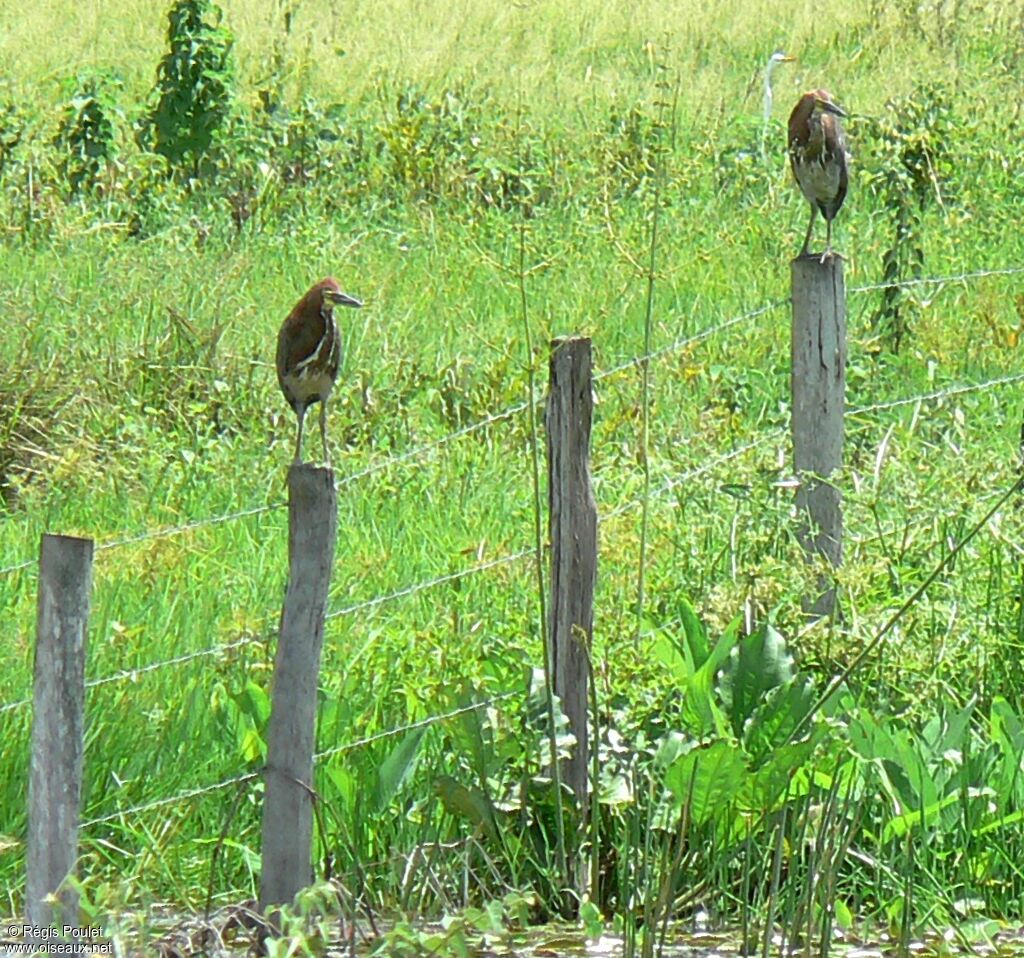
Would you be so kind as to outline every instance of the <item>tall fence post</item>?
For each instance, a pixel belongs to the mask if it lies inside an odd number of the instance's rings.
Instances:
[[[262,827],[262,867],[259,904],[262,911],[291,902],[298,891],[312,883],[313,766],[318,678],[328,591],[335,547],[337,520],[337,498],[332,470],[297,463],[289,470],[289,572],[275,662],[266,769]]]
[[[834,569],[841,564],[843,523],[841,492],[829,479],[842,465],[847,348],[845,290],[842,257],[801,256],[791,262],[792,297],[791,384],[794,467],[800,482],[795,501],[799,517],[798,536],[810,562],[823,556]],[[827,616],[835,613],[836,589],[830,576],[819,578],[819,595],[805,597],[803,609],[811,615]]]
[[[593,604],[597,559],[597,512],[590,481],[589,450],[593,407],[591,341],[585,337],[552,341],[549,371],[549,391],[546,410],[550,539],[551,545],[551,593],[548,636],[553,691],[558,696],[577,744],[571,756],[561,764],[561,780],[572,788],[581,810],[587,808],[589,739],[588,726],[588,683],[590,667],[590,647],[593,631]]]
[[[28,800],[28,827],[26,857],[26,923],[48,929],[78,928],[78,894],[65,880],[73,873],[77,859],[83,755],[85,684],[84,677],[94,544],[93,540],[46,534],[41,540],[37,605],[37,631],[34,658],[33,712]],[[45,950],[46,938],[25,938]],[[55,905],[45,899],[55,894]]]

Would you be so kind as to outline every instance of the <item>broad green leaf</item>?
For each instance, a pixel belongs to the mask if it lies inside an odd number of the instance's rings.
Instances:
[[[495,753],[492,730],[483,722],[483,708],[471,708],[479,699],[472,687],[467,684],[461,689],[456,701],[457,706],[464,710],[456,718],[451,731],[453,740],[463,747],[472,759],[472,764],[479,780],[483,781],[488,777]]]
[[[854,919],[851,910],[843,900],[836,898],[833,903],[833,907],[836,923],[841,930],[848,931],[853,928]]]
[[[252,719],[257,729],[263,730],[266,726],[271,710],[271,703],[269,697],[263,688],[249,679],[241,692],[233,697],[241,712]]]
[[[703,824],[734,803],[747,781],[747,774],[742,753],[736,745],[725,741],[718,741],[707,747],[694,749],[676,760],[666,773],[666,784],[673,794],[676,806],[680,807],[689,801],[691,820],[696,824]]]
[[[742,738],[744,726],[768,691],[791,680],[794,674],[793,663],[784,638],[769,623],[740,640],[732,650],[719,678],[719,692],[737,738]]]
[[[755,708],[744,729],[743,739],[748,752],[757,759],[787,742],[791,734],[814,706],[816,694],[807,677],[798,676],[792,680],[767,691],[762,700]]]
[[[687,658],[684,648],[676,641],[675,637],[666,632],[659,631],[655,634],[648,647],[648,653],[653,660],[664,667],[668,673],[668,681],[680,686],[687,682],[693,674],[693,668],[692,661]]]
[[[897,727],[890,730],[888,722],[880,722],[861,709],[850,721],[848,726],[851,744],[855,752],[866,760],[875,764],[892,797],[898,804],[898,814],[905,814],[933,806],[940,797],[937,787],[919,752],[919,744],[909,729]]]
[[[725,718],[715,699],[714,692],[715,681],[722,664],[727,661],[738,640],[740,619],[733,621],[718,639],[708,658],[682,686],[681,691],[682,695],[681,716],[688,730],[695,736],[700,738],[713,734],[720,736],[726,735]]]
[[[358,793],[358,786],[355,776],[341,764],[330,764],[327,769],[328,778],[337,790],[338,795],[346,807],[350,807],[354,802]]]
[[[671,730],[661,737],[654,758],[655,769],[666,770],[682,755],[692,750],[699,743],[677,731]]]
[[[704,665],[710,656],[711,650],[706,630],[699,617],[688,600],[680,597],[679,604],[679,613],[682,625],[682,635],[689,655],[689,659],[695,669]]]
[[[992,776],[992,784],[997,789],[1000,805],[1024,802],[1024,726],[1012,706],[1005,698],[998,696],[993,699],[990,714],[990,732],[992,741],[997,745],[1002,757],[998,772]]]
[[[242,733],[239,743],[239,750],[247,763],[265,762],[267,754],[267,746],[261,735],[254,728],[249,728]]]
[[[413,730],[406,734],[378,768],[377,773],[376,808],[378,812],[388,806],[414,766],[420,744],[428,728],[422,727]]]
[[[598,939],[603,935],[605,928],[604,919],[598,907],[590,899],[585,899],[582,903],[579,910],[579,920],[583,926],[585,936],[589,939]]]
[[[961,795],[955,792],[923,809],[917,808],[898,815],[888,821],[882,831],[882,841],[887,842],[894,838],[902,838],[909,832],[921,825],[923,819],[926,827],[934,824],[943,808],[961,802]]]
[[[773,808],[784,795],[793,798],[800,790],[794,788],[794,773],[805,765],[812,754],[815,744],[811,741],[806,740],[774,748],[769,752],[762,765],[753,773],[751,795],[754,810]]]
[[[1001,696],[997,696],[992,700],[990,721],[992,729],[992,738],[1009,752],[1019,756],[1024,755],[1024,724],[1008,701]]]

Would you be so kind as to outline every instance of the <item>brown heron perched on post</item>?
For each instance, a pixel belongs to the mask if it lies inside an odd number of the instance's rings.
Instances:
[[[315,284],[294,307],[282,325],[278,337],[276,363],[278,381],[286,399],[298,417],[295,463],[302,463],[301,448],[304,416],[308,407],[317,401],[321,403],[319,422],[326,465],[330,462],[326,434],[326,407],[328,398],[337,376],[342,354],[341,336],[334,314],[334,306],[361,307],[363,303],[343,292],[335,279],[328,277]]]
[[[816,215],[820,211],[827,223],[827,246],[821,262],[832,252],[832,222],[844,202],[848,184],[848,163],[846,139],[839,118],[847,116],[826,90],[820,89],[803,94],[789,117],[789,153],[794,177],[811,206],[810,220],[800,256],[807,255]]]

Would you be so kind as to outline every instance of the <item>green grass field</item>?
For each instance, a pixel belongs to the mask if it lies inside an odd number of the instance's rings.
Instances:
[[[541,664],[533,530],[529,371],[545,384],[548,340],[570,332],[592,336],[598,376],[592,463],[601,524],[594,663],[601,705],[634,731],[673,702],[672,682],[649,648],[653,636],[675,629],[687,598],[716,634],[748,606],[770,619],[821,686],[855,654],[1019,474],[1023,247],[1022,4],[854,3],[598,4],[417,4],[225,2],[223,23],[235,34],[235,120],[201,182],[167,174],[133,139],[166,44],[166,12],[131,0],[75,7],[49,1],[0,9],[0,293],[7,330],[0,340],[0,822],[0,915],[21,910],[33,633],[39,534],[58,531],[97,539],[88,664],[89,691],[84,821],[82,875],[87,901],[129,911],[168,901],[183,912],[252,896],[258,880],[259,792],[241,798],[215,875],[210,856],[238,796],[235,787],[132,811],[260,768],[258,694],[267,692],[286,567],[285,480],[295,425],[272,374],[275,333],[293,303],[314,280],[331,273],[370,306],[345,317],[346,355],[329,422],[341,506],[324,655],[319,747],[325,751],[457,708],[460,688],[525,696],[525,670]],[[846,107],[855,170],[836,236],[846,260],[850,338],[845,494],[847,535],[842,624],[806,629],[799,600],[811,578],[795,539],[788,431],[789,260],[799,249],[808,212],[786,169],[783,119],[801,92],[821,85]],[[985,526],[854,677],[851,693],[882,714],[922,723],[938,709],[1004,697],[1021,714],[1021,512],[1010,504]],[[448,723],[437,723],[387,814],[358,810],[397,739],[383,738],[323,762],[318,781],[337,813],[338,859],[373,863],[370,898],[384,910],[408,905],[400,855],[461,833],[431,789],[438,775],[470,775]],[[71,196],[54,139],[80,73],[115,70],[116,152],[93,191]],[[645,608],[636,610],[644,472],[640,357],[644,352],[652,210],[661,201],[651,331],[650,486]],[[920,249],[898,278],[949,277],[903,290],[899,350],[879,313],[886,251]],[[777,46],[800,58],[777,71],[766,162],[760,156],[763,63]],[[899,185],[910,192],[910,159],[927,174],[907,232],[895,242]],[[1023,879],[1019,868],[990,892],[989,912],[1007,916]],[[847,896],[864,913],[887,915],[882,879]],[[519,705],[493,709],[494,735],[515,738]],[[1007,849],[1024,845],[1019,823],[998,834]],[[260,90],[280,101],[274,117],[260,119]]]

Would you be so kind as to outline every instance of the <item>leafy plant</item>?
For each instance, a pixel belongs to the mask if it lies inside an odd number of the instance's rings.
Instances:
[[[883,254],[882,265],[883,288],[880,305],[871,318],[874,329],[894,353],[898,353],[910,329],[913,306],[906,289],[898,285],[901,281],[922,275],[924,264],[924,215],[934,203],[943,204],[943,185],[950,169],[952,143],[958,134],[958,123],[949,97],[940,86],[919,85],[907,96],[888,101],[883,115],[872,124],[871,131],[875,141],[872,169],[866,180],[868,187],[881,201],[889,219],[891,244]]]
[[[104,175],[118,156],[117,123],[125,119],[114,95],[123,87],[119,78],[109,70],[79,74],[67,82],[66,88],[71,95],[53,142],[62,155],[58,165],[73,195],[100,187]]]
[[[23,109],[13,100],[6,100],[0,101],[0,177],[1,179],[15,152],[24,137],[27,124],[27,118]]]
[[[199,176],[204,158],[209,156],[232,111],[234,91],[234,70],[232,57],[233,35],[221,24],[222,12],[212,0],[176,0],[169,13],[167,39],[170,48],[158,67],[155,91],[156,102],[143,124],[143,137],[155,151],[165,156],[174,168],[187,170],[192,176]]]

